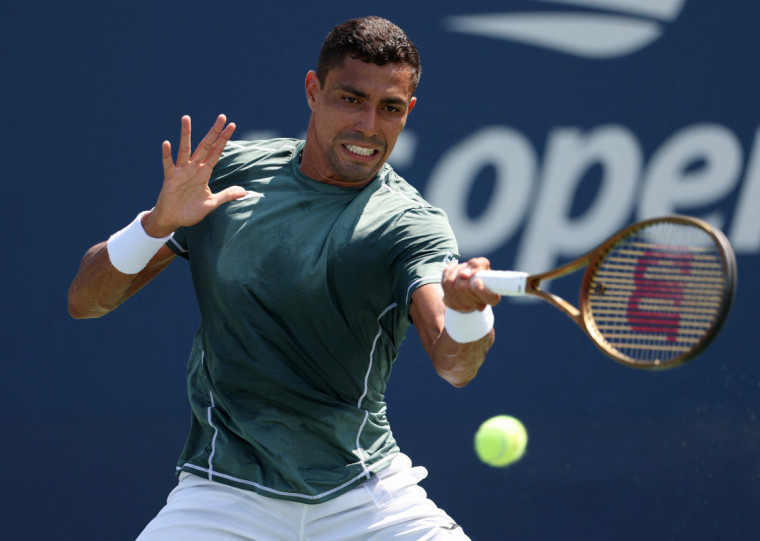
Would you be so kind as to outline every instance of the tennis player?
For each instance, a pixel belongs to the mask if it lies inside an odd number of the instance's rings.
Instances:
[[[100,317],[113,310],[179,257],[188,260],[202,320],[188,360],[188,390],[193,416],[188,438],[177,465],[178,483],[164,507],[139,536],[139,541],[296,540],[466,540],[461,527],[431,501],[418,483],[428,474],[400,451],[389,427],[383,393],[409,324],[414,324],[438,374],[457,388],[474,378],[494,339],[492,305],[500,300],[471,275],[490,266],[485,257],[459,263],[457,244],[444,212],[430,205],[386,163],[413,107],[420,71],[418,52],[401,29],[385,19],[370,17],[347,21],[334,28],[323,43],[316,70],[306,74],[305,91],[311,113],[305,141],[292,139],[230,143],[234,127],[222,114],[195,150],[191,149],[191,118],[183,116],[176,162],[169,142],[163,144],[164,182],[154,208],[141,213],[131,224],[86,252],[69,292],[69,311],[74,318]]]

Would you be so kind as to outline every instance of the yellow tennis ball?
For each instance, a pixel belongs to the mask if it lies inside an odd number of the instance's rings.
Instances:
[[[475,451],[482,462],[494,467],[505,467],[520,459],[524,453],[529,439],[525,428],[521,421],[511,416],[500,415],[491,418],[482,423],[476,433],[474,441]]]

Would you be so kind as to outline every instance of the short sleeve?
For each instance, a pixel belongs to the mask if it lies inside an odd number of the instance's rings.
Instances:
[[[170,248],[175,254],[188,260],[187,231],[186,227],[179,227],[174,233],[170,239],[166,242],[166,246]]]
[[[444,267],[459,258],[456,240],[445,213],[441,210],[434,207],[422,207],[406,210],[396,223],[393,271],[395,296],[408,309],[413,291],[420,286],[430,283],[440,283]]]

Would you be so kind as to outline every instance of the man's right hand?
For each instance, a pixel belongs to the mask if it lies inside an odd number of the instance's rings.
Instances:
[[[194,225],[210,213],[226,202],[245,196],[245,189],[238,186],[230,187],[216,194],[212,193],[208,185],[211,174],[235,128],[235,123],[226,124],[226,117],[220,114],[212,128],[193,152],[191,146],[191,120],[189,116],[183,116],[181,122],[181,135],[176,163],[172,159],[172,149],[169,141],[163,141],[162,150],[164,177],[163,185],[154,209],[143,217],[142,224],[147,234],[154,237],[168,236],[179,227]]]

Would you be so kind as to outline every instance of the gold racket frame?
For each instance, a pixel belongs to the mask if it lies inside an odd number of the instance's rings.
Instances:
[[[569,315],[605,354],[624,365],[642,369],[659,370],[677,367],[693,359],[703,351],[717,335],[725,320],[733,300],[737,279],[737,268],[735,255],[730,243],[723,233],[702,220],[687,216],[674,215],[650,219],[635,223],[625,228],[577,261],[568,265],[579,268],[585,264],[588,265],[582,279],[579,297],[579,311],[558,297],[548,294],[553,300],[548,299],[545,294],[541,296]],[[665,360],[653,359],[645,362],[634,359],[610,345],[602,334],[597,328],[590,310],[590,298],[591,284],[597,269],[608,253],[623,238],[637,231],[659,223],[669,223],[693,226],[701,229],[712,238],[720,254],[723,273],[725,277],[721,302],[712,325],[698,341],[682,354]]]

